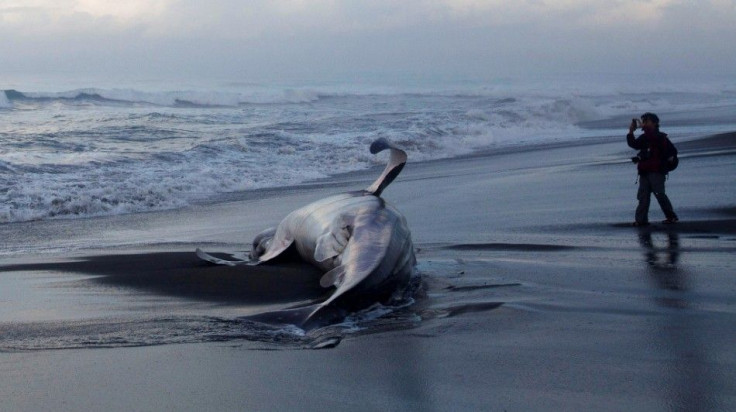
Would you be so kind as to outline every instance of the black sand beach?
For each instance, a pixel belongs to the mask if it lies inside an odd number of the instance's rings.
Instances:
[[[301,205],[332,193],[360,189],[372,182],[377,170],[339,176],[299,187],[249,192],[183,210],[103,218],[19,223],[0,226],[3,255],[0,262],[0,390],[4,410],[355,410],[736,410],[736,190],[736,133],[677,142],[682,162],[668,179],[667,191],[682,222],[671,226],[630,227],[636,203],[635,170],[623,137],[491,152],[455,159],[409,164],[382,196],[405,214],[413,235],[422,282],[413,305],[381,318],[358,321],[360,330],[334,326],[304,334],[283,333],[240,320],[245,316],[320,298],[319,272],[302,266],[216,267],[197,260],[193,249],[244,252],[253,236]],[[655,222],[664,218],[654,200],[649,218]]]

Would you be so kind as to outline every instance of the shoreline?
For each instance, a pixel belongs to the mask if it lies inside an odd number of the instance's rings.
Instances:
[[[211,195],[208,200],[193,201],[187,205],[178,208],[104,215],[94,215],[79,217],[49,218],[43,219],[2,223],[0,226],[31,224],[38,222],[46,222],[106,219],[125,216],[164,213],[172,213],[193,208],[211,206],[216,204],[250,200],[265,196],[275,196],[287,192],[297,192],[306,193],[320,189],[348,187],[350,185],[369,185],[373,176],[379,174],[383,167],[379,165],[366,169],[340,173],[292,185],[267,187]],[[593,137],[574,140],[557,141],[520,145],[508,145],[501,147],[485,149],[459,156],[411,162],[407,166],[411,168],[432,168],[447,162],[461,162],[465,160],[494,158],[509,155],[540,152],[551,150],[578,148],[595,145],[619,146],[623,152],[628,150],[625,144],[621,145],[619,140],[608,137]],[[698,136],[676,143],[681,157],[706,156],[716,156],[736,152],[736,131],[728,132]],[[620,158],[616,162],[623,162],[629,160]]]
[[[31,244],[37,250],[3,257],[0,267],[0,361],[0,393],[13,410],[197,410],[356,409],[425,410],[670,410],[726,410],[736,408],[736,299],[734,295],[736,228],[734,193],[734,132],[685,144],[681,163],[666,185],[681,220],[673,229],[657,226],[642,231],[627,226],[636,205],[635,168],[628,162],[626,141],[611,141],[410,164],[382,195],[405,215],[411,228],[424,288],[413,305],[382,318],[322,329],[303,336],[258,329],[242,319],[249,314],[319,297],[318,273],[306,273],[303,267],[224,268],[201,265],[193,254],[197,245],[215,252],[244,252],[254,235],[305,203],[335,192],[363,187],[375,177],[371,171],[342,175],[309,186],[252,193],[233,200],[171,211],[88,219],[45,221],[3,227],[6,249]],[[658,221],[662,211],[652,202],[651,221]],[[32,349],[7,351],[14,344]],[[41,254],[46,246],[59,250]]]

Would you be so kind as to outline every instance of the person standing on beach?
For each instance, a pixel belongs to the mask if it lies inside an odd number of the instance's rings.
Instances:
[[[666,134],[659,131],[659,119],[657,115],[647,112],[641,116],[641,128],[644,133],[637,138],[633,135],[638,123],[637,119],[632,119],[627,136],[627,143],[631,148],[639,150],[639,154],[631,159],[637,166],[639,178],[639,186],[637,194],[638,204],[636,209],[634,226],[645,226],[649,224],[648,216],[651,194],[654,194],[666,218],[662,223],[669,224],[675,223],[679,220],[668,197],[665,193],[665,182],[668,171],[666,161],[672,161],[670,153],[666,153],[670,144]]]

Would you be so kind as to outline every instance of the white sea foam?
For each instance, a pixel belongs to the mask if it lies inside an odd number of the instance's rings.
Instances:
[[[294,184],[336,173],[365,169],[386,160],[369,154],[366,147],[377,137],[388,137],[406,149],[412,161],[451,157],[493,147],[578,139],[592,134],[618,136],[630,116],[653,110],[673,122],[701,117],[712,128],[733,128],[736,120],[736,91],[720,84],[677,86],[662,84],[644,94],[633,85],[589,83],[586,87],[559,82],[501,83],[471,87],[433,87],[391,88],[360,85],[321,85],[305,87],[271,87],[239,84],[228,88],[194,88],[189,91],[161,91],[131,88],[82,88],[65,91],[11,91],[0,94],[0,107],[5,107],[0,132],[0,223],[38,219],[84,217],[177,208],[230,192]]]
[[[4,91],[0,91],[0,109],[4,109],[11,108],[12,106],[10,102],[7,98],[6,94]]]

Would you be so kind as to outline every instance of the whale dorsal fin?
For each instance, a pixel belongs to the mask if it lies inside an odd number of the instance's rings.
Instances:
[[[366,190],[376,196],[380,196],[383,190],[396,178],[403,168],[407,160],[407,154],[403,151],[384,138],[379,138],[372,143],[370,147],[370,151],[372,154],[376,154],[386,149],[391,149],[390,156],[388,163],[380,176]]]

